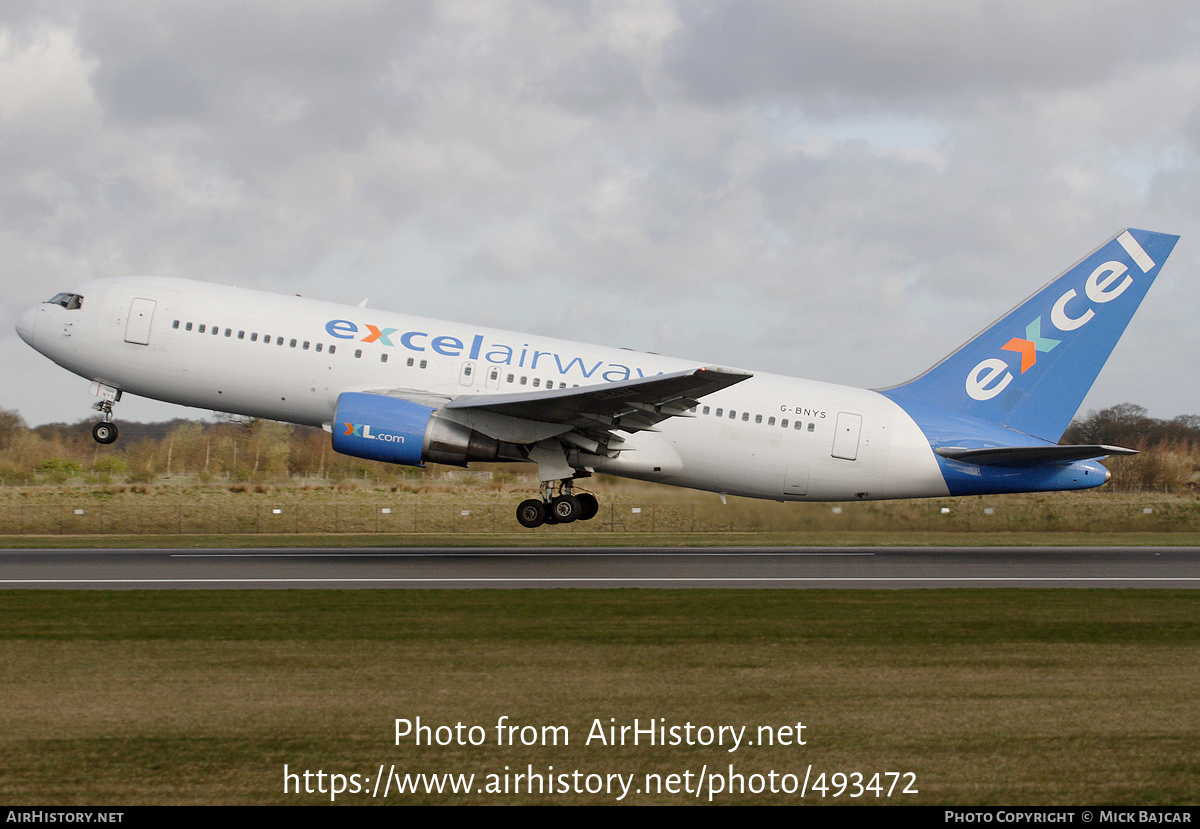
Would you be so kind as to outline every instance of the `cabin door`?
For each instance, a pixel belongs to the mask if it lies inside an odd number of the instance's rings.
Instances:
[[[148,345],[149,337],[152,319],[156,305],[155,301],[142,298],[135,298],[132,302],[125,332],[125,341],[129,343]]]
[[[835,435],[831,453],[833,457],[849,460],[856,460],[861,430],[862,418],[859,414],[840,412],[837,418]]]

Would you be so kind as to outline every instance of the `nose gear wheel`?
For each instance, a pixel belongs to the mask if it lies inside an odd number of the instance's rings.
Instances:
[[[92,430],[93,439],[99,444],[106,445],[114,443],[118,437],[118,428],[112,421],[113,401],[106,399],[93,404],[93,408],[102,413],[104,420],[93,425]]]

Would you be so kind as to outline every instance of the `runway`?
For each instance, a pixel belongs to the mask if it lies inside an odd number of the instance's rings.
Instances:
[[[477,588],[994,588],[1200,588],[1200,547],[979,548],[746,548],[734,548],[401,548],[109,549],[0,550],[0,589],[192,589]]]

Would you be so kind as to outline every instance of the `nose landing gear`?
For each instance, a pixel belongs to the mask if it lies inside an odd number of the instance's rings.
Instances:
[[[92,430],[93,439],[99,444],[106,445],[114,443],[118,437],[118,430],[116,424],[112,422],[113,403],[120,399],[121,391],[101,386],[103,396],[101,400],[93,404],[93,408],[102,413],[104,420],[93,425]]]

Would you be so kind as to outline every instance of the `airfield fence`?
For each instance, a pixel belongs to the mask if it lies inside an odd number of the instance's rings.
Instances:
[[[515,523],[515,504],[482,503],[434,504],[428,503],[312,504],[282,499],[278,506],[245,503],[105,504],[29,504],[0,506],[0,535],[107,534],[121,535],[338,534],[350,533],[411,534],[481,534],[521,532],[703,533],[724,532],[906,532],[1200,532],[1200,502],[1148,503],[1112,503],[1099,500],[1085,504],[1048,501],[954,502],[895,502],[720,506],[615,501],[601,504],[600,513],[591,521],[526,530]]]

